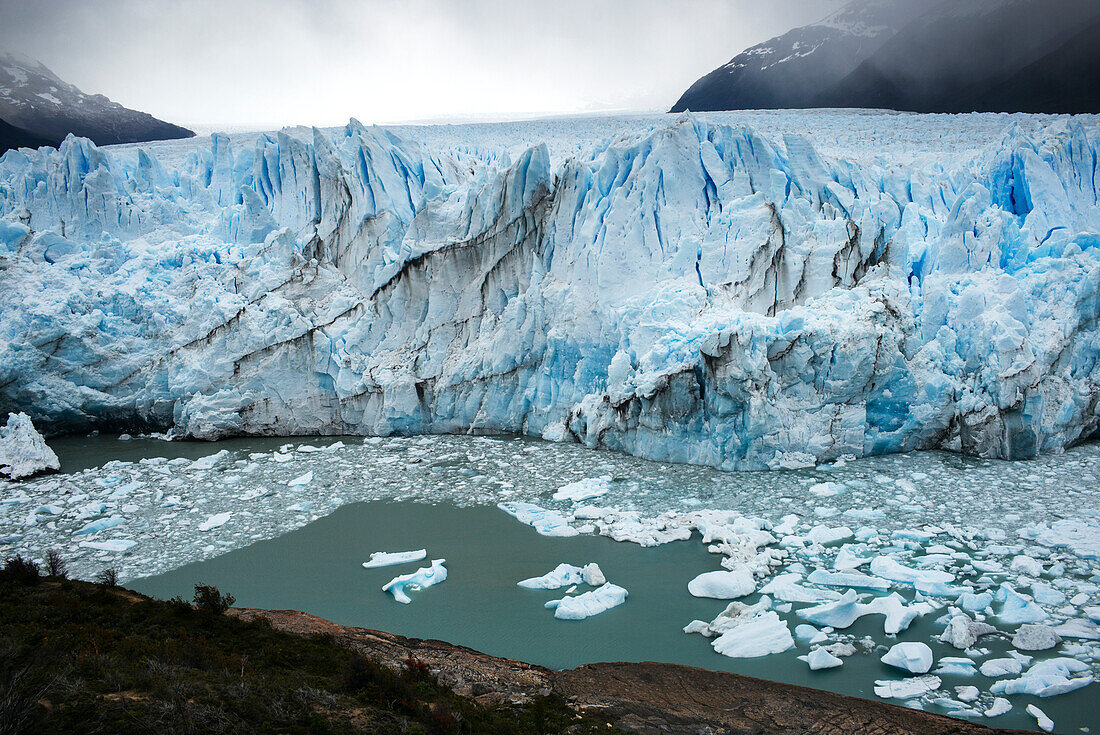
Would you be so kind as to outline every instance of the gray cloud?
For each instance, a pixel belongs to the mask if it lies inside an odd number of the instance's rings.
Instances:
[[[814,21],[843,4],[838,0],[344,0],[0,0],[0,48],[37,57],[63,78],[88,91],[106,94],[119,102],[176,122],[231,124],[337,124],[354,115],[367,123],[445,116],[556,113],[612,108],[667,108],[691,82],[746,47],[795,26]]]

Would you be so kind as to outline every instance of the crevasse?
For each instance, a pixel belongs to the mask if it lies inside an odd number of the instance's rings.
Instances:
[[[644,457],[742,469],[798,466],[835,458],[940,447],[986,457],[1024,458],[1064,448],[1093,434],[1100,423],[1100,212],[1097,167],[1100,133],[1086,121],[1054,118],[1025,132],[1015,124],[977,156],[898,165],[821,155],[807,137],[712,123],[687,115],[554,163],[544,144],[514,158],[435,150],[353,121],[336,135],[264,134],[245,147],[220,134],[163,163],[153,147],[104,149],[72,136],[57,149],[11,151],[0,163],[0,413],[25,410],[47,432],[152,429],[204,439],[240,434],[515,432],[621,450]]]

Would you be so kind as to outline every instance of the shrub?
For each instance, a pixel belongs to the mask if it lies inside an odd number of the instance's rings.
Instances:
[[[193,600],[195,605],[199,610],[216,615],[221,615],[235,603],[235,598],[229,593],[222,594],[215,586],[197,584],[194,588],[195,592]]]
[[[114,588],[118,586],[118,572],[113,568],[108,568],[101,571],[96,577],[96,581],[102,585],[109,588]]]
[[[4,569],[4,573],[7,577],[23,584],[34,585],[40,580],[40,570],[38,564],[32,561],[25,559],[20,555],[16,555],[5,560]]]
[[[45,561],[47,576],[62,579],[67,578],[67,567],[62,557],[58,551],[54,549],[47,550]]]

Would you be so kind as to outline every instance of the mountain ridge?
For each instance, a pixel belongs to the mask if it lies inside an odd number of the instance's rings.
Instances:
[[[1100,111],[1100,51],[1080,31],[1100,21],[1100,6],[1086,0],[987,0],[960,7],[957,3],[933,0],[904,3],[876,0],[856,0],[820,22],[799,28],[750,48],[695,82],[672,107],[671,112],[787,108],[876,108],[923,112],[970,112],[974,111],[1075,113]],[[1075,38],[1076,46],[1059,54]],[[1021,73],[1018,91],[1013,78]]]
[[[0,119],[15,130],[0,130],[0,152],[15,147],[46,145],[57,146],[69,134],[86,137],[100,145],[191,137],[195,134],[189,129],[160,120],[147,113],[129,109],[100,94],[89,95],[62,79],[40,62],[22,56],[0,53]],[[19,129],[27,135],[18,134]]]

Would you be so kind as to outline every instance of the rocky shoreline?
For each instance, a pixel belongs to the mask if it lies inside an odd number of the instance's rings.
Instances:
[[[412,658],[428,666],[441,683],[483,704],[523,704],[535,697],[557,694],[579,713],[600,715],[625,731],[674,735],[801,735],[807,733],[889,735],[985,735],[1028,732],[1020,730],[1001,730],[914,709],[735,674],[664,663],[598,663],[560,671],[493,656],[442,641],[414,639],[374,630],[344,626],[296,610],[231,609],[228,613],[244,620],[264,618],[277,630],[304,635],[331,635],[337,642],[396,670]]]

